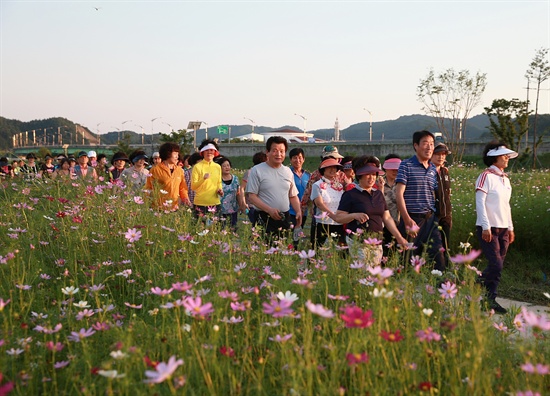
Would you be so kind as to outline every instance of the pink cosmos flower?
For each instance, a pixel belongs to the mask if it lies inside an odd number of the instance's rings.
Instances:
[[[54,363],[54,368],[57,369],[63,368],[69,365],[70,361],[66,360],[68,361],[62,361]]]
[[[158,287],[153,287],[155,288],[151,288],[151,292],[154,294],[158,295],[163,296],[169,295],[173,290],[173,288],[167,289],[162,289]]]
[[[434,330],[430,327],[429,327],[425,330],[420,330],[415,334],[420,341],[423,342],[440,341],[441,339],[441,335],[433,331]]]
[[[459,254],[450,258],[450,260],[454,263],[459,263],[457,264],[464,263],[469,263],[475,260],[481,254],[481,250],[472,250],[467,254],[465,255]]]
[[[191,298],[193,297],[187,297],[183,302],[184,308],[189,311],[192,316],[200,319],[204,319],[209,315],[214,312],[213,306],[211,302],[203,304],[201,297]]]
[[[12,300],[10,299],[9,299],[5,301],[1,298],[0,299],[0,312],[3,311],[3,310],[7,304]]]
[[[293,303],[293,301],[287,300],[282,300],[272,299],[269,303],[265,302],[263,304],[263,312],[271,315],[274,317],[285,317],[290,315],[294,312],[291,306]]]
[[[381,284],[385,282],[385,280],[393,275],[393,270],[389,268],[382,268],[381,266],[371,267],[370,266],[366,268],[372,275],[377,277],[377,283]]]
[[[370,245],[380,245],[383,241],[376,238],[372,238],[368,237],[370,238],[364,240],[364,243]]]
[[[453,299],[456,295],[458,292],[458,290],[455,284],[450,282],[449,280],[441,285],[441,288],[438,289],[442,298],[447,299]]]
[[[82,320],[82,319],[90,317],[94,315],[94,311],[93,310],[85,309],[84,310],[77,313],[76,320],[78,321]]]
[[[345,323],[346,327],[351,328],[364,328],[369,327],[373,324],[375,320],[372,316],[374,311],[370,310],[363,312],[362,309],[356,306],[348,306],[343,309],[344,313],[339,316]]]
[[[193,284],[189,284],[186,280],[182,283],[180,282],[172,284],[172,288],[177,291],[182,292],[186,292],[186,291],[191,289],[194,285]]]
[[[366,352],[362,352],[364,353],[348,353],[346,356],[347,361],[349,366],[352,366],[356,364],[364,363],[368,362],[369,358],[369,357]]]
[[[179,366],[184,364],[183,359],[176,360],[176,356],[170,356],[168,363],[160,362],[156,365],[155,370],[149,370],[145,371],[145,376],[149,378],[142,382],[149,383],[160,383],[170,378],[175,371]]]
[[[529,362],[522,365],[521,364],[521,369],[526,372],[532,374],[546,375],[549,374],[550,370],[550,366],[541,364],[539,363],[535,365],[533,365],[533,364]]]
[[[316,252],[314,251],[316,250],[308,250],[308,252],[305,251],[305,250],[301,250],[303,251],[297,252],[298,256],[302,259],[310,259],[314,257]]]
[[[131,228],[133,229],[128,229],[128,230],[125,234],[125,238],[131,243],[133,243],[137,241],[142,237],[142,233],[135,228]]]
[[[58,352],[62,350],[64,347],[63,343],[57,342],[54,345],[54,342],[52,341],[48,341],[44,344],[47,349],[51,351],[55,351],[54,350]]]
[[[542,395],[538,392],[534,392],[530,390],[529,390],[522,392],[523,391],[518,391],[516,394],[516,396],[540,396]]]
[[[415,272],[420,273],[420,270],[422,266],[426,263],[425,259],[417,255],[413,257],[412,257],[410,261],[412,266],[414,267]]]
[[[123,303],[128,307],[134,309],[140,309],[142,308],[142,304],[136,305],[137,304],[132,304],[127,302]]]
[[[276,342],[283,343],[287,341],[291,338],[292,338],[293,334],[287,334],[283,336],[281,336],[277,334],[275,337],[269,337],[269,340],[272,341]]]
[[[133,199],[136,204],[143,204],[144,202],[143,198],[140,196],[134,196],[134,198]]]
[[[83,339],[89,337],[94,334],[95,334],[95,332],[91,327],[88,329],[81,328],[79,332],[71,332],[71,334],[66,338],[70,341],[79,342]]]
[[[526,325],[528,325],[534,328],[537,328],[543,331],[550,331],[550,321],[543,315],[539,316],[529,311],[523,306],[521,309],[522,311],[521,313],[524,319]]]
[[[498,323],[493,323],[493,327],[494,327],[498,330],[505,333],[508,332],[508,329],[506,325],[502,322]]]
[[[335,315],[333,311],[326,308],[321,304],[313,304],[309,299],[305,304],[308,310],[312,313],[316,315],[320,316],[324,318],[333,318],[334,316]]]
[[[231,302],[230,305],[232,310],[237,311],[246,311],[251,305],[249,300],[242,302]]]

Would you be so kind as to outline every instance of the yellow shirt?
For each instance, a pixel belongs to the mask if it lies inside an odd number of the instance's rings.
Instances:
[[[194,205],[205,206],[212,206],[221,204],[217,191],[222,188],[222,173],[220,165],[212,161],[210,162],[203,160],[193,166],[191,177],[191,189],[196,192],[194,200]],[[204,179],[204,175],[208,173],[210,175],[208,179]]]

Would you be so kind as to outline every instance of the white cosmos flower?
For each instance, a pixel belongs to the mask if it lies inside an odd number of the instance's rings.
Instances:
[[[389,291],[384,288],[381,288],[380,290],[377,288],[376,288],[370,293],[373,297],[378,298],[391,298],[393,295],[393,291]]]
[[[161,188],[160,193],[165,195],[168,194],[168,191],[162,189]]]
[[[80,308],[90,308],[90,305],[86,302],[88,301],[80,301],[77,303],[73,303],[74,306]]]
[[[127,354],[119,350],[115,351],[112,351],[110,354],[111,357],[117,360],[119,360],[124,358],[128,355]]]
[[[125,377],[125,374],[118,374],[117,370],[99,370],[98,373],[100,375],[109,378],[114,379],[121,378]]]
[[[73,295],[79,292],[79,288],[75,288],[74,286],[70,286],[68,287],[62,288],[62,293],[66,295]]]
[[[280,300],[292,301],[293,302],[298,300],[299,299],[297,295],[298,294],[293,293],[289,291],[284,292],[286,293],[279,292],[277,295],[277,296],[279,299]]]
[[[428,308],[423,309],[422,311],[425,315],[429,317],[430,316],[433,314],[433,310]]]
[[[434,270],[431,271],[431,274],[437,276],[441,276],[444,274],[439,270],[434,269]]]

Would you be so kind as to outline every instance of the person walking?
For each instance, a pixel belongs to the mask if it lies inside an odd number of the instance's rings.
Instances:
[[[294,209],[296,214],[296,226],[300,227],[302,223],[300,200],[298,198],[298,191],[294,183],[294,178],[290,169],[283,165],[288,147],[287,139],[280,136],[271,136],[266,143],[266,161],[255,166],[251,169],[246,187],[246,192],[252,205],[256,208],[258,223],[264,227],[268,239],[275,237],[281,238],[286,231],[290,229],[290,218],[289,209],[291,205]]]
[[[445,165],[447,155],[450,155],[451,153],[447,146],[443,143],[439,143],[435,146],[431,161],[435,165],[437,172],[438,187],[436,191],[436,214],[440,228],[443,247],[449,252],[449,247],[452,224],[451,187],[451,182],[448,168]]]
[[[199,147],[199,151],[203,159],[192,167],[191,176],[191,187],[195,194],[193,204],[194,212],[196,217],[202,217],[206,214],[211,213],[219,213],[221,204],[220,197],[223,197],[222,178],[222,173],[220,165],[213,161],[215,157],[219,156],[218,144],[211,140],[204,139]]]
[[[396,239],[398,244],[404,245],[408,242],[402,237],[391,217],[383,193],[375,188],[375,184],[379,175],[385,174],[377,165],[378,160],[371,156],[359,156],[352,162],[357,181],[355,187],[345,192],[342,196],[338,209],[332,218],[339,223],[345,224],[349,233],[346,237],[346,241],[349,247],[351,256],[359,259],[370,265],[380,265],[383,256],[382,241],[382,233],[384,224]],[[380,243],[367,244],[363,242],[369,237],[375,239]]]
[[[222,180],[223,196],[221,199],[221,210],[222,218],[226,218],[223,222],[224,226],[229,222],[231,229],[235,230],[237,224],[239,208],[239,201],[238,197],[240,189],[239,186],[239,178],[231,173],[232,167],[231,162],[229,158],[219,156],[221,157],[216,158],[216,162],[221,166],[222,172]]]
[[[344,191],[344,187],[337,177],[338,172],[344,167],[336,160],[330,158],[323,161],[318,168],[322,178],[313,184],[311,195],[311,199],[315,205],[316,228],[315,232],[313,248],[324,245],[329,235],[334,234],[338,235],[335,239],[339,245],[345,245],[343,225],[332,218],[337,210]]]
[[[162,161],[150,169],[150,177],[147,178],[146,185],[146,190],[153,196],[153,207],[167,211],[174,211],[178,209],[180,202],[187,206],[190,206],[187,187],[182,168],[177,166],[180,148],[178,144],[173,142],[166,142],[159,147],[159,154]]]
[[[488,262],[479,280],[487,290],[488,308],[502,314],[508,311],[496,301],[498,286],[500,282],[502,270],[509,245],[514,242],[515,237],[510,204],[512,190],[509,178],[504,170],[508,165],[509,160],[517,157],[518,153],[509,149],[501,142],[494,141],[486,145],[483,152],[483,162],[488,168],[483,171],[478,178],[475,185],[477,219],[476,224],[477,235],[482,251]]]
[[[430,161],[434,148],[434,136],[431,132],[424,130],[413,133],[413,144],[415,155],[401,162],[396,180],[396,197],[398,209],[401,217],[399,227],[401,234],[414,238],[413,243],[416,249],[414,253],[420,255],[424,249],[428,252],[429,259],[434,262],[434,268],[440,271],[446,270],[446,257],[442,250],[442,243],[435,212],[435,192],[437,188],[437,171],[435,167]]]

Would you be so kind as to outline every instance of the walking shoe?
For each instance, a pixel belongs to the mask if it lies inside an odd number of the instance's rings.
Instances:
[[[502,314],[506,314],[508,311],[497,302],[495,301],[497,300],[488,300],[488,307],[489,311],[491,309],[495,311],[495,313]]]

